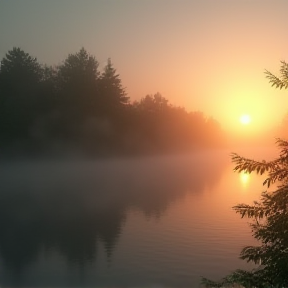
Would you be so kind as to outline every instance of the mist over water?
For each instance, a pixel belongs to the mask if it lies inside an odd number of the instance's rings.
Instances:
[[[247,264],[237,259],[242,246],[253,243],[247,223],[240,219],[230,208],[239,202],[250,202],[258,197],[262,191],[261,179],[253,178],[243,181],[238,174],[233,173],[228,150],[215,151],[169,156],[148,157],[102,160],[44,160],[1,162],[0,171],[2,178],[0,185],[0,269],[1,275],[0,284],[4,286],[49,286],[138,287],[158,285],[170,287],[197,287],[201,276],[219,278],[234,269],[241,267],[247,268]]]
[[[0,171],[0,287],[171,287],[199,287],[201,277],[217,280],[237,269],[250,269],[254,266],[238,259],[242,247],[256,244],[246,220],[240,218],[231,207],[240,203],[251,204],[260,197],[265,177],[246,173],[234,173],[230,157],[233,152],[250,159],[268,161],[276,158],[279,151],[274,148],[276,137],[287,138],[288,115],[286,109],[288,101],[283,92],[287,87],[288,75],[288,64],[282,60],[277,74],[278,61],[287,53],[283,35],[286,31],[288,1],[276,0],[259,4],[255,1],[165,1],[165,8],[160,1],[90,1],[86,0],[38,1],[10,1],[0,1]]]

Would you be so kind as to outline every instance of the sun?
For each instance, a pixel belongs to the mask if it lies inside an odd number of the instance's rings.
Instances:
[[[251,118],[250,115],[246,114],[242,114],[244,115],[241,115],[240,119],[239,119],[241,124],[246,125],[250,123],[251,122]]]
[[[240,176],[240,181],[241,181],[243,186],[245,187],[249,184],[250,178],[250,174],[244,171],[242,171],[239,176]]]

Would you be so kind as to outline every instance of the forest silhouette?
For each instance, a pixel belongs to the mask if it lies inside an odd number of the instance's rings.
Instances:
[[[0,147],[3,155],[22,153],[29,155],[67,153],[79,152],[90,156],[125,155],[165,153],[194,150],[198,148],[208,148],[224,146],[225,136],[218,122],[198,111],[188,112],[183,108],[171,105],[161,94],[147,95],[140,100],[132,102],[126,92],[119,75],[109,58],[103,71],[99,71],[99,65],[95,57],[91,55],[83,48],[75,54],[69,54],[63,62],[54,67],[40,64],[38,60],[19,48],[12,48],[1,61],[0,76]]]

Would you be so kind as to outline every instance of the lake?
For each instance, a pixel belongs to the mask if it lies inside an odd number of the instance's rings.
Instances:
[[[240,249],[247,245],[256,244],[250,233],[247,219],[241,219],[230,207],[239,203],[253,203],[265,189],[262,185],[264,178],[259,176],[235,173],[229,155],[231,151],[212,151],[183,155],[100,160],[39,160],[2,162],[0,166],[1,179],[0,190],[0,286],[20,287],[199,287],[201,275],[216,280],[237,268],[252,269],[252,265],[238,259]],[[269,159],[270,151],[263,149],[248,152],[249,157]]]

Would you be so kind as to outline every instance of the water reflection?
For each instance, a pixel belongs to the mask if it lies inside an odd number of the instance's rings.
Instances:
[[[82,267],[96,261],[99,245],[103,244],[107,258],[111,259],[114,250],[121,233],[129,210],[136,209],[142,212],[147,217],[161,217],[172,204],[184,197],[188,193],[200,194],[207,188],[212,188],[218,182],[224,167],[228,164],[227,158],[220,155],[216,158],[209,155],[199,155],[190,155],[126,160],[94,161],[39,162],[6,163],[1,165],[0,170],[3,180],[0,184],[0,247],[1,261],[4,269],[1,273],[4,280],[5,276],[4,270],[9,272],[12,276],[6,285],[17,285],[11,279],[18,279],[30,262],[36,262],[40,252],[51,253],[57,253],[63,256],[69,266]]]

